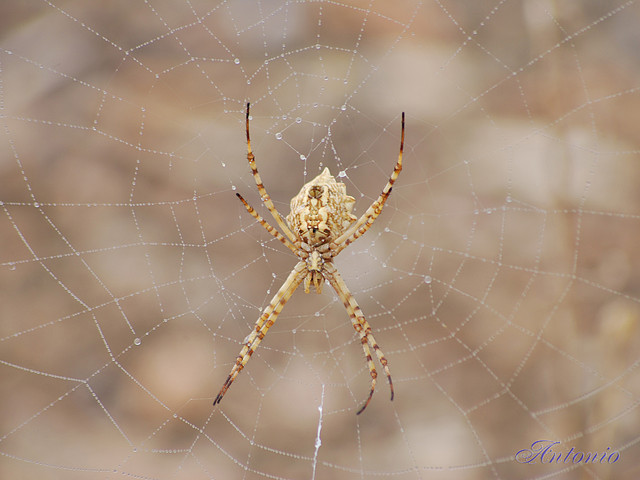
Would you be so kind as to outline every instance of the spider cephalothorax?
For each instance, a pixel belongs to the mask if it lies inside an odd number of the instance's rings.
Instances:
[[[310,293],[310,286],[314,285],[316,292],[321,294],[323,282],[328,281],[344,304],[354,328],[359,335],[371,375],[371,388],[367,400],[357,413],[362,413],[371,400],[376,386],[377,373],[371,354],[372,348],[384,370],[389,383],[393,401],[394,391],[387,360],[373,337],[371,328],[357,303],[332,261],[341,251],[367,231],[380,213],[402,168],[402,158],[404,139],[404,112],[402,116],[402,127],[400,151],[394,171],[379,197],[359,219],[350,213],[355,202],[354,198],[346,194],[346,185],[336,181],[327,168],[318,176],[304,185],[298,194],[291,201],[291,211],[285,221],[275,207],[260,178],[250,144],[249,123],[249,104],[247,104],[246,116],[247,156],[258,190],[265,205],[284,234],[266,222],[244,199],[241,195],[237,194],[249,213],[270,233],[294,253],[300,260],[257,321],[253,330],[247,338],[225,383],[213,403],[218,405],[232,383],[243,368],[276,319],[285,304],[299,285],[304,282],[304,293]]]

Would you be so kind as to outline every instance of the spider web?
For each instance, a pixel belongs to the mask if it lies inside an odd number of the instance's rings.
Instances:
[[[204,478],[583,479],[636,479],[639,473],[640,254],[639,144],[640,74],[637,2],[527,0],[390,2],[160,0],[95,2],[4,2],[0,10],[0,116],[2,127],[0,194],[0,477],[5,478]],[[371,382],[360,343],[340,302],[327,285],[322,296],[296,292],[220,405],[211,406],[248,333],[295,263],[291,253],[253,221],[233,193],[239,192],[266,217],[245,158],[244,107],[252,101],[252,145],[266,187],[283,215],[302,184],[328,166],[356,199],[355,214],[361,214],[377,196],[391,172],[398,152],[402,110],[407,117],[404,169],[383,212],[369,232],[343,252],[335,262],[368,319],[389,362],[397,393],[392,403],[383,374],[368,410],[356,417]],[[526,452],[548,444],[547,454],[527,463]],[[598,455],[588,463],[577,452]]]

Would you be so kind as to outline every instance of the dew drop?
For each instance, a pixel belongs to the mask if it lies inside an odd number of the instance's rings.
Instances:
[[[306,160],[306,156],[302,154],[301,154],[299,158],[300,158],[300,160],[304,161]]]
[[[345,106],[347,105],[342,105],[341,108],[342,111],[345,111],[347,107]]]
[[[240,60],[239,58],[235,58],[234,61],[234,62],[236,65],[240,64]]]
[[[275,134],[275,138],[279,140],[283,139],[281,138],[283,137],[281,132],[279,132]]]
[[[425,276],[424,277],[424,283],[429,284],[432,282],[432,277],[428,275],[427,275]]]
[[[343,178],[347,176],[346,172],[343,170],[338,173],[338,177],[339,177]]]
[[[141,339],[137,337],[135,338],[133,343],[137,346],[139,346],[141,343]]]
[[[300,123],[302,122],[302,118],[300,117],[296,117],[295,122],[299,124]]]

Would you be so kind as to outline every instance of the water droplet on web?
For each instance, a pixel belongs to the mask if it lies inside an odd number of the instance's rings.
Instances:
[[[234,62],[236,65],[240,64],[240,60],[239,58],[235,58],[234,61]]]
[[[231,185],[233,186],[231,187],[233,191],[235,191],[237,187],[235,185]]]
[[[300,117],[296,117],[295,122],[299,124],[300,123],[302,122],[302,118]]]
[[[135,338],[133,343],[137,346],[139,346],[141,343],[141,339],[137,337]]]
[[[345,111],[347,107],[345,106],[347,105],[342,105],[341,108],[342,111]]]
[[[320,312],[318,311],[316,311],[314,315],[314,316],[318,317],[320,316]]]
[[[11,271],[15,271],[16,269],[16,265],[13,263],[9,263],[8,266],[9,266],[9,270]]]
[[[306,156],[302,154],[300,156],[300,160],[304,161],[305,159],[306,161]]]
[[[37,202],[33,202],[33,206],[36,208],[39,208],[40,206],[41,205]]]
[[[347,176],[346,172],[343,170],[338,173],[338,177],[339,177],[343,178]]]
[[[429,284],[432,282],[432,277],[428,275],[427,275],[425,276],[424,277],[424,283]]]
[[[279,132],[275,134],[275,138],[279,140],[283,139],[281,138],[283,137],[281,132]]]

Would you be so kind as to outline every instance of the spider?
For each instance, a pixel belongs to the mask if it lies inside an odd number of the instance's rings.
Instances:
[[[269,224],[245,200],[240,194],[236,194],[247,210],[267,231],[295,254],[299,261],[257,321],[253,330],[247,337],[232,369],[213,404],[218,405],[235,379],[245,366],[287,302],[300,284],[304,283],[304,292],[309,294],[311,285],[319,295],[325,280],[331,285],[343,303],[355,330],[359,334],[371,377],[371,388],[367,399],[357,413],[362,413],[370,403],[376,386],[377,373],[371,353],[373,349],[388,379],[392,401],[394,396],[394,389],[387,360],[372,334],[372,330],[356,301],[333,263],[333,258],[367,231],[381,212],[402,169],[402,162],[404,139],[404,111],[402,115],[402,126],[399,156],[393,172],[380,195],[359,219],[350,214],[356,199],[346,194],[346,186],[336,181],[327,168],[318,176],[304,185],[298,194],[290,202],[291,211],[285,221],[275,207],[260,178],[250,143],[249,120],[250,103],[247,103],[246,116],[247,158],[259,193],[263,202],[284,234]]]

